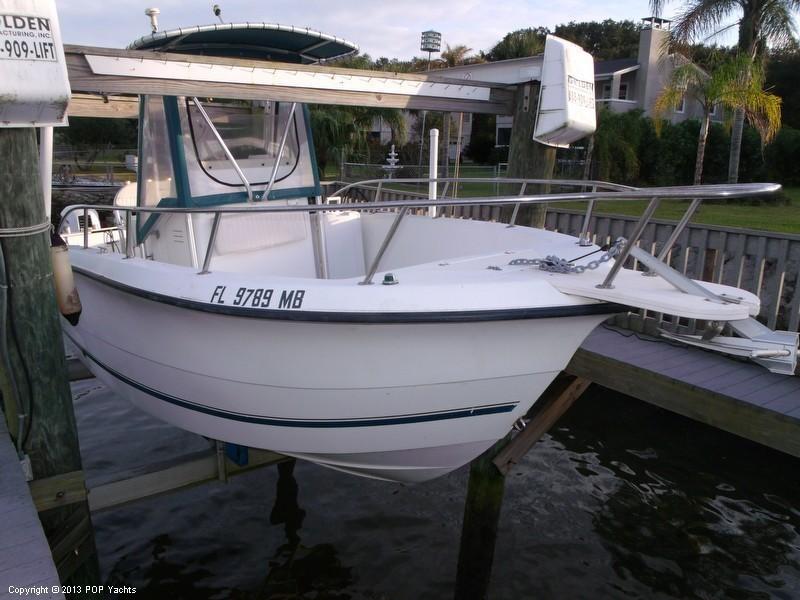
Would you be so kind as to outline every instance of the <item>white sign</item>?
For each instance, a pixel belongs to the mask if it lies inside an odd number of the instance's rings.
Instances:
[[[50,18],[36,16],[0,14],[0,60],[42,60],[57,62],[57,58],[52,30],[52,24]]]
[[[545,144],[560,147],[564,147],[594,132],[596,128],[594,70],[593,57],[575,44],[553,36],[548,35],[546,39],[537,116],[533,139]]]
[[[70,89],[54,0],[0,0],[0,100],[0,127],[25,127],[66,124],[66,112],[70,96]]]

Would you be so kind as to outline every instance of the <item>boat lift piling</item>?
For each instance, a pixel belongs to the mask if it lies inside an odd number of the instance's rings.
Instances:
[[[540,84],[537,80],[517,86],[514,103],[513,125],[511,129],[507,177],[525,179],[552,179],[556,160],[556,148],[533,141],[533,136],[539,99],[538,95]],[[501,219],[505,222],[541,228],[544,224],[546,205],[521,207],[517,205],[501,207]],[[543,188],[535,193],[547,193]]]
[[[62,582],[95,585],[100,577],[85,488],[78,440],[54,291],[49,244],[50,222],[46,219],[39,176],[37,143],[33,127],[0,129],[0,163],[11,165],[0,182],[0,257],[4,264],[4,280],[0,282],[0,291],[5,299],[0,331],[8,351],[7,360],[0,360],[0,388],[4,401],[4,411],[23,463],[30,464],[30,492],[40,510],[39,515]]]
[[[591,384],[589,380],[563,374],[553,382],[531,409],[531,417],[520,433],[508,435],[471,462],[459,552],[454,600],[482,600],[487,599],[504,491],[506,476],[511,470],[535,444],[563,415]]]

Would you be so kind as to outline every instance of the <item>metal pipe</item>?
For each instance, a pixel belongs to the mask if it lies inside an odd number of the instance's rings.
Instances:
[[[293,121],[297,103],[293,102],[291,106],[287,120],[286,126],[283,131],[278,151],[268,185],[263,196],[263,200],[268,200],[276,180],[278,170],[284,151],[290,127]]]
[[[434,128],[430,130],[429,157],[429,168],[428,197],[433,200],[437,200],[438,160],[439,134],[439,129]],[[437,216],[437,210],[435,206],[428,206],[428,215],[433,218]]]
[[[681,188],[661,188],[637,189],[609,192],[582,192],[559,194],[543,194],[494,198],[442,198],[432,201],[426,197],[414,200],[385,201],[377,203],[324,204],[318,205],[270,205],[199,207],[182,208],[148,207],[141,206],[133,207],[81,204],[66,207],[59,226],[59,231],[63,226],[65,220],[72,212],[93,209],[100,211],[118,211],[150,214],[187,213],[191,214],[292,213],[297,212],[367,210],[410,208],[423,208],[433,204],[439,206],[509,205],[518,203],[534,205],[539,204],[556,204],[562,202],[583,201],[592,199],[603,200],[610,199],[628,201],[633,201],[651,198],[691,198],[695,197],[708,198],[733,198],[772,193],[782,188],[778,184],[737,184],[725,186],[700,186]]]
[[[374,259],[366,276],[358,285],[368,285],[372,283],[372,279],[378,268],[382,258],[397,230],[401,221],[409,208],[404,206],[398,213],[380,247]]]
[[[254,202],[253,193],[249,182],[221,136],[197,97],[193,97],[193,102],[216,139],[221,146],[226,156],[231,163],[234,169],[241,180],[247,192],[249,202]]]
[[[627,242],[620,253],[616,258],[608,274],[603,282],[595,287],[602,289],[613,289],[613,281],[634,247],[638,241],[650,219],[660,203],[660,198],[653,197],[647,207]]]
[[[126,215],[125,222],[125,250],[126,258],[130,258],[134,257],[134,248],[133,243],[134,237],[134,233],[132,229],[132,220],[133,214],[129,211],[124,214]]]
[[[53,126],[40,127],[39,165],[40,179],[42,187],[45,214],[48,221],[51,219],[52,178],[53,146]]]
[[[382,180],[378,182],[378,186],[377,188],[375,197],[374,202],[379,202],[382,192],[382,188],[383,180]]]
[[[520,205],[519,203],[516,203],[513,210],[509,223],[508,227],[514,227],[516,219],[519,211]],[[523,182],[520,191],[518,195],[523,197],[526,190],[527,182]]]
[[[215,212],[212,227],[202,269],[199,274],[205,274],[209,273],[209,268],[214,246],[218,232],[221,215],[221,212]]]
[[[88,208],[84,208],[83,213],[83,220],[84,218],[83,227],[83,246],[85,249],[89,247],[89,227]]]
[[[505,184],[522,183],[546,185],[571,186],[585,188],[588,184],[608,190],[625,191],[634,191],[640,189],[634,187],[593,180],[570,180],[546,179],[505,178],[501,177],[467,178],[436,177],[437,183],[453,182],[476,183],[487,183]],[[363,187],[368,184],[379,182],[383,179],[372,179],[349,183],[329,195],[337,196],[356,186]],[[394,183],[411,183],[430,182],[430,178],[396,178],[391,181]],[[741,185],[752,185],[750,184],[737,184]]]
[[[588,200],[587,209],[579,238],[578,245],[583,246],[591,246],[592,242],[589,235],[589,226],[595,202],[595,199]],[[595,184],[591,190],[593,193],[597,191],[597,187]]]
[[[664,246],[659,253],[657,257],[660,261],[664,261],[669,252],[687,225],[702,201],[699,197],[692,200],[690,205],[674,229]]]

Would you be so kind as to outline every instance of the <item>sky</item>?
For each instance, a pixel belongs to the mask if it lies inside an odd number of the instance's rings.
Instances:
[[[648,0],[496,0],[491,4],[485,0],[230,0],[218,0],[224,22],[264,21],[312,28],[353,42],[374,58],[382,56],[404,59],[423,54],[419,50],[420,33],[428,28],[441,32],[444,44],[469,46],[475,52],[488,50],[507,33],[521,28],[545,26],[550,28],[569,21],[638,20],[650,14]],[[149,5],[160,8],[159,25],[161,30],[218,22],[211,11],[214,2],[202,0],[114,0],[103,2],[96,0],[56,0],[64,43],[123,48],[134,40],[150,33],[149,20],[144,11]],[[667,6],[664,16],[669,17],[676,4]]]

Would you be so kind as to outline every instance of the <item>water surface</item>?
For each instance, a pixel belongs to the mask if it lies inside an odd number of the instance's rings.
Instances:
[[[490,593],[492,598],[586,599],[725,599],[800,598],[800,490],[798,460],[627,397],[593,386],[508,476]],[[293,475],[270,466],[232,479],[228,484],[212,483],[93,515],[104,581],[138,588],[136,598],[217,599],[404,599],[452,598],[468,470],[463,469],[424,485],[405,485],[366,480],[298,461]],[[116,472],[208,447],[206,440],[158,422],[112,395],[94,379],[73,384],[84,464],[90,485],[111,479]]]

